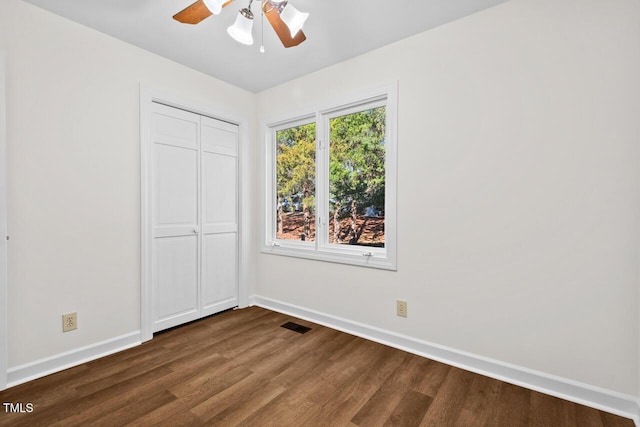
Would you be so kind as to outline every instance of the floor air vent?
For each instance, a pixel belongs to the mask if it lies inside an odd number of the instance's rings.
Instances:
[[[281,325],[281,327],[303,334],[311,330],[311,328],[291,322],[286,322],[285,324]]]

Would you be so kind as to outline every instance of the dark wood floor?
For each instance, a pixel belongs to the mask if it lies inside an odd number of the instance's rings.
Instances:
[[[214,425],[235,426],[508,426],[580,426],[634,426],[630,420],[468,372],[327,328],[255,307],[243,310],[229,311],[158,335],[151,341],[140,346],[0,392],[0,402],[33,403],[32,413],[5,413],[0,407],[0,425],[23,426],[53,425],[68,426],[184,426]],[[279,326],[289,320],[313,328],[307,334],[300,334]]]

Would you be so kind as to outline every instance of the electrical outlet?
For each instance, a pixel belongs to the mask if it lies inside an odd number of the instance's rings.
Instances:
[[[407,317],[407,301],[399,300],[397,300],[397,316],[403,317]]]
[[[62,315],[63,331],[64,332],[66,332],[77,329],[77,313],[73,312],[75,313],[71,313]]]

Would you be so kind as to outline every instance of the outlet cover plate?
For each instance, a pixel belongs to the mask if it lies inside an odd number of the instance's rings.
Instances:
[[[62,316],[63,332],[66,332],[77,329],[77,313],[73,312],[75,313],[63,314]]]
[[[407,318],[407,301],[401,300],[397,300],[397,316],[403,317]]]

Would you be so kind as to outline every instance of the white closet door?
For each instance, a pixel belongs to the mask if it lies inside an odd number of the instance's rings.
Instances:
[[[152,209],[153,243],[152,272],[154,332],[200,318],[199,301],[200,244],[199,237],[200,210],[199,201],[199,160],[200,116],[173,108],[158,104],[154,104],[151,135],[152,141]]]
[[[202,284],[201,307],[203,316],[233,307],[238,306],[238,280],[237,276],[238,266],[237,254],[238,228],[238,190],[237,175],[238,127],[224,122],[206,117],[201,117],[202,188]]]
[[[170,107],[154,103],[151,134],[153,163],[152,168],[152,268],[153,328],[154,332],[197,319],[238,305],[238,126]]]

